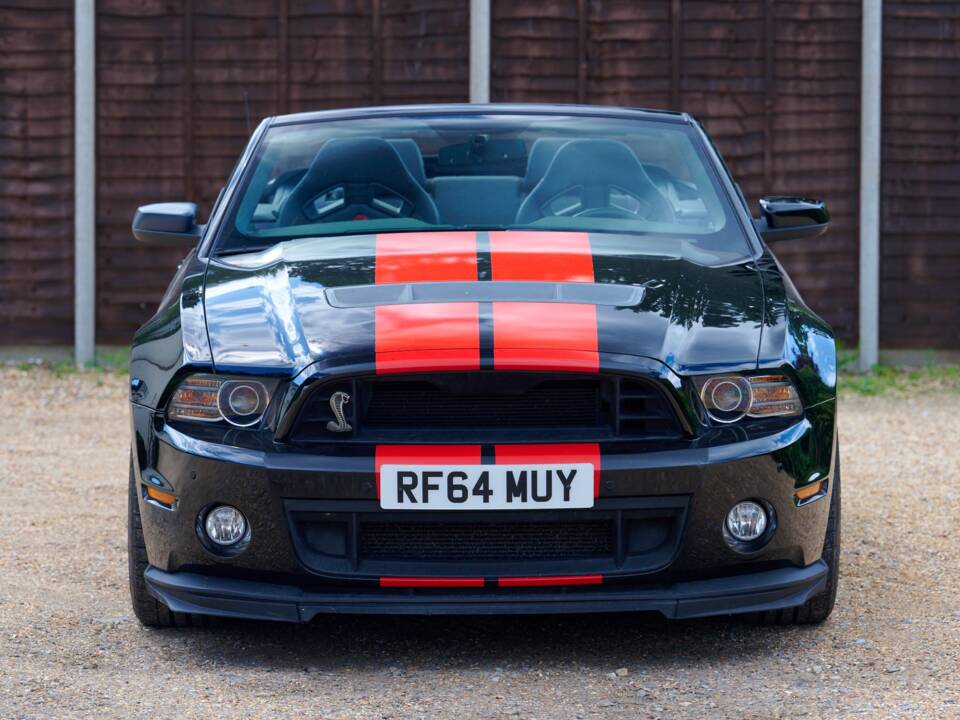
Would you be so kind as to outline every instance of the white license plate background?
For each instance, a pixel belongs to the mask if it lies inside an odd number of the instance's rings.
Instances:
[[[586,508],[594,506],[594,465],[589,463],[555,463],[547,464],[469,465],[383,464],[380,470],[380,504],[383,509],[398,510],[511,510]],[[487,473],[486,487],[491,493],[485,500],[482,495],[483,485],[477,487],[483,473]],[[425,478],[424,473],[440,473]],[[409,473],[416,475],[415,485]],[[431,487],[425,490],[425,479]],[[408,490],[401,488],[401,479]],[[565,489],[563,479],[568,481]]]

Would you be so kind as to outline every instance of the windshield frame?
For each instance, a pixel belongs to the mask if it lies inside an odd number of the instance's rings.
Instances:
[[[203,259],[219,256],[218,249],[229,229],[227,220],[235,216],[257,165],[253,160],[258,157],[270,129],[275,127],[306,126],[322,123],[339,123],[352,120],[417,118],[472,115],[478,117],[493,115],[507,116],[512,115],[523,116],[605,118],[685,126],[690,132],[686,133],[712,182],[721,202],[726,205],[746,245],[741,263],[754,260],[763,254],[764,248],[735,183],[713,143],[700,123],[685,113],[613,107],[551,104],[457,104],[361,108],[323,111],[266,118],[257,128],[240,158],[222,197],[215,207],[197,254]],[[339,233],[326,236],[332,238],[371,233],[360,232],[351,234]],[[227,248],[223,255],[234,254],[245,250]],[[408,232],[431,232],[429,228],[415,228]],[[245,252],[256,252],[262,248],[248,248]],[[446,231],[445,226],[436,226],[436,231]],[[538,228],[549,233],[550,228]],[[278,240],[275,245],[287,240]]]

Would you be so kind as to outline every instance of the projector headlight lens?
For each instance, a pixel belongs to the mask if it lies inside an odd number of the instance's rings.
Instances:
[[[745,417],[799,416],[804,410],[795,387],[787,376],[776,374],[752,376],[729,375],[695,378],[701,400],[706,411],[713,420],[720,423],[733,423]]]
[[[197,374],[187,377],[175,391],[168,405],[167,418],[172,421],[226,422],[237,427],[249,427],[258,423],[267,407],[275,382],[246,379],[227,378],[210,374]]]

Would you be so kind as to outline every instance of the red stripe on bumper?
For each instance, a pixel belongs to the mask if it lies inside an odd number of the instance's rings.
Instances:
[[[499,231],[489,233],[491,253],[492,279],[498,281],[538,281],[594,283],[593,257],[588,233],[557,232]]]
[[[480,365],[479,307],[477,303],[427,303],[423,304],[377,306],[375,310],[375,344],[377,373],[458,370],[478,370]]]
[[[493,305],[494,350],[494,367],[498,370],[557,370],[581,372],[597,372],[599,368],[597,313],[595,305],[551,303],[496,302]]]
[[[456,281],[474,281],[478,280],[476,232],[431,232],[427,233],[402,233],[376,236],[375,282],[379,284],[392,283]]]
[[[603,583],[603,579],[602,575],[583,575],[579,576],[552,576],[530,577],[502,577],[498,579],[498,585],[502,587],[531,587],[554,586],[587,585],[599,585]]]
[[[594,497],[599,497],[599,488],[601,465],[601,456],[599,443],[590,443],[576,444],[568,443],[566,444],[536,444],[496,445],[494,450],[496,464],[542,464],[562,462],[577,463],[591,463],[594,467]]]
[[[382,465],[387,464],[434,465],[481,465],[481,447],[477,445],[377,445],[375,452],[375,466],[377,498],[380,499],[380,473]]]
[[[380,577],[379,581],[380,587],[409,588],[444,588],[467,587],[484,587],[484,578],[433,578],[411,577]]]

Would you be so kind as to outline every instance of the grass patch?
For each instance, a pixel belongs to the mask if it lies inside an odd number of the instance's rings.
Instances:
[[[848,391],[858,395],[873,396],[894,392],[900,392],[930,390],[944,390],[960,392],[960,365],[933,365],[921,368],[903,368],[883,365],[879,365],[866,373],[857,373],[846,370],[841,371],[839,377],[839,387],[841,391]]]
[[[840,390],[863,396],[875,396],[893,392],[944,391],[960,392],[960,365],[952,364],[935,364],[933,352],[928,353],[929,357],[922,367],[905,367],[880,364],[874,367],[868,372],[862,372],[858,370],[859,353],[857,348],[848,348],[839,340],[837,346],[838,384]]]
[[[82,373],[117,374],[130,374],[130,348],[126,347],[119,348],[98,348],[96,354],[96,360],[85,364],[79,368],[71,357],[53,361],[40,359],[32,359],[27,361],[15,363],[13,366],[22,371],[29,371],[37,369],[46,369],[58,378]]]

